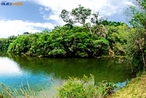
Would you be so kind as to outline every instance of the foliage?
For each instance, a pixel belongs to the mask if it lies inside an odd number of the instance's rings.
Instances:
[[[70,12],[65,9],[62,10],[60,16],[69,28],[73,28],[71,27],[76,24],[79,25],[84,26],[87,31],[89,31],[91,33],[95,33],[98,29],[98,25],[102,23],[98,23],[103,21],[103,19],[101,18],[99,18],[99,13],[97,12],[92,13],[92,10],[88,8],[86,8],[81,5],[80,5],[76,8],[72,9],[72,11]],[[90,20],[90,22],[87,21]]]
[[[91,74],[91,77],[84,76],[82,79],[75,78],[71,78],[66,82],[62,85],[64,86],[59,87],[58,92],[58,97],[61,98],[102,98],[114,92],[114,89],[117,87],[113,84],[108,82],[103,81],[105,82],[100,83],[97,85],[94,84],[94,78]]]
[[[127,25],[125,23],[113,21],[103,20],[104,21],[101,21],[97,24],[102,24],[106,26],[114,26],[117,27],[115,26]]]
[[[136,28],[138,29],[133,29],[133,31],[128,33],[130,34],[130,35],[127,41],[129,44],[126,45],[126,54],[128,55],[129,59],[131,59],[132,62],[131,63],[134,68],[133,69],[134,72],[137,72],[143,69],[145,69],[144,67],[146,66],[145,63],[145,56],[144,58],[145,54],[144,52],[145,48],[144,43],[144,38],[145,34],[143,33],[142,29],[140,29]]]
[[[106,51],[108,50],[112,50],[114,54],[119,55],[126,55],[126,51],[124,47],[125,44],[127,44],[128,32],[130,32],[131,28],[130,28],[124,23],[112,21],[105,20],[101,18],[97,17],[99,16],[99,13],[92,13],[92,10],[88,8],[84,8],[83,6],[79,5],[80,6],[74,9],[70,12],[64,9],[62,11],[60,15],[63,20],[68,24],[68,23],[70,19],[73,22],[69,24],[72,25],[76,23],[82,24],[86,31],[91,33],[91,37],[95,36],[93,35],[95,34],[100,37],[104,37],[105,39],[109,41],[109,43],[108,41],[110,47],[106,47]],[[96,41],[93,41],[93,43],[97,44]],[[92,21],[88,22],[87,22],[87,19]],[[96,53],[93,54],[97,54],[97,51]],[[100,45],[97,46],[100,47]],[[86,55],[85,53],[84,55]],[[107,55],[107,52],[106,53]]]
[[[129,15],[131,19],[130,22],[133,27],[135,27],[135,31],[131,33],[131,37],[130,39],[130,35],[128,40],[130,40],[128,44],[126,45],[130,45],[128,46],[132,48],[128,48],[131,56],[132,63],[140,66],[136,66],[136,70],[137,68],[138,70],[143,68],[145,71],[146,69],[146,53],[144,52],[146,49],[146,32],[145,34],[146,30],[146,0],[136,0],[134,6],[129,6],[131,7],[127,8],[126,13],[128,17]]]
[[[101,25],[98,26],[98,30],[94,32],[94,28],[92,31],[95,33],[91,34],[86,27],[82,26],[73,26],[73,27],[69,29],[68,26],[60,26],[56,27],[51,31],[49,31],[45,30],[39,33],[28,34],[24,34],[19,36],[12,42],[7,44],[8,49],[4,49],[9,53],[11,53],[19,55],[24,54],[22,55],[34,56],[38,56],[43,57],[41,56],[54,57],[96,57],[104,55],[108,55],[108,52],[111,47],[112,51],[117,55],[125,55],[125,48],[122,46],[128,43],[127,42],[129,31],[130,33],[132,29],[127,26],[128,25],[112,26],[105,25],[107,26]]]
[[[79,7],[74,9],[72,9],[71,14],[71,15],[75,17],[74,20],[75,18],[75,23],[85,24],[86,21],[91,14],[91,9],[87,8],[82,7],[84,6],[79,5]]]
[[[64,82],[64,84],[58,88],[56,96],[53,97],[58,98],[98,98],[103,98],[113,93],[114,93],[115,89],[116,89],[116,85],[112,83],[105,81],[102,82],[95,85],[94,81],[94,77],[92,75],[89,77],[88,77],[84,75],[84,77],[80,79],[78,78],[72,78],[70,76],[69,80],[66,81],[68,82]],[[36,88],[35,90],[31,90],[29,84],[27,84],[28,86],[29,87],[25,88],[23,86],[18,89],[12,89],[9,87],[3,84],[1,84],[0,93],[0,97],[3,98],[14,98],[18,97],[23,98],[23,97],[28,98],[38,98],[39,94],[41,94],[42,96],[42,98],[47,98],[47,96],[44,91],[36,91]],[[42,94],[43,92],[43,95]]]
[[[133,29],[124,24],[125,25],[118,26],[114,27],[116,26],[105,26],[108,28],[108,32],[107,39],[108,40],[110,44],[110,48],[113,50],[116,55],[126,55],[126,50],[125,45],[129,44],[127,42],[128,38],[129,40],[130,32],[132,32]]]
[[[131,58],[127,59],[134,62],[138,60],[136,59],[141,59],[137,62],[143,62],[143,64],[145,64],[144,60],[145,56],[146,53],[144,52],[146,49],[145,45],[141,43],[143,38],[144,40],[145,38],[145,34],[144,34],[140,37],[137,32],[145,32],[143,31],[139,31],[135,28],[131,28],[125,24],[124,23],[105,20],[99,19],[99,13],[92,13],[92,11],[88,8],[82,7],[84,6],[79,5],[79,7],[75,8],[70,12],[66,11],[68,10],[63,9],[60,15],[60,16],[67,24],[63,26],[57,26],[51,31],[50,31],[46,29],[43,31],[39,33],[33,33],[33,34],[26,32],[24,32],[28,34],[24,34],[16,37],[3,39],[1,37],[0,42],[0,47],[1,51],[4,50],[8,52],[9,53],[20,55],[34,56],[45,57],[99,57],[105,55],[111,55],[109,56],[113,57],[116,55],[121,55],[125,56],[127,55]],[[72,25],[75,23],[79,23],[83,25],[81,26],[76,26]],[[88,24],[87,20],[91,20]],[[136,65],[131,65],[134,66]]]
[[[44,56],[59,57],[69,57],[67,56],[76,57],[95,57],[100,56],[106,53],[108,45],[109,45],[108,41],[103,37],[101,37],[95,34],[91,35],[92,34],[84,30],[84,27],[73,27],[72,29],[68,29],[68,27],[64,26],[62,27],[58,27],[53,30],[51,31],[53,32],[45,32],[32,34],[22,35],[20,36],[15,40],[9,46],[8,52],[11,53],[16,54],[35,55],[39,56],[40,55]],[[93,38],[90,37],[93,36]]]
[[[125,24],[120,22],[110,21],[99,19],[99,13],[92,13],[91,9],[82,7],[80,4],[78,8],[75,8],[70,12],[64,9],[61,12],[60,16],[67,25],[61,26],[57,26],[51,31],[47,30],[47,29],[39,33],[34,33],[32,34],[28,32],[24,32],[24,34],[19,36],[11,36],[8,38],[0,38],[0,51],[6,51],[9,53],[20,55],[36,56],[57,57],[97,57],[109,54],[107,53],[112,50],[113,54],[127,56],[127,61],[130,62],[133,71],[136,72],[142,69],[146,69],[146,12],[146,5],[145,0],[136,0],[136,6],[131,6],[127,9],[126,14],[131,18],[130,23],[133,27],[131,28]],[[84,77],[83,79],[72,78],[59,89],[59,97],[62,98],[82,97],[93,98],[98,96],[103,97],[113,92],[113,85],[107,82],[103,82],[95,86],[91,78]],[[73,24],[78,24],[78,22],[82,26],[76,26]],[[87,22],[88,19],[91,22]]]
[[[130,18],[130,24],[135,27],[144,27],[146,30],[146,0],[137,0],[133,3],[136,3],[134,5],[129,7],[129,9],[128,7],[126,11],[125,11],[127,16]]]
[[[9,45],[9,44],[13,42],[13,40],[14,40],[18,37],[14,36],[11,36],[7,38],[0,38],[0,51],[5,52],[7,52]]]
[[[7,51],[7,53],[12,53],[18,55],[23,55],[34,56],[45,57],[43,56],[50,57],[97,57],[110,54],[107,52],[111,51],[117,55],[125,55],[125,49],[123,45],[127,44],[127,36],[131,29],[126,24],[119,22],[112,22],[107,20],[103,20],[103,19],[98,17],[100,13],[92,13],[91,9],[84,7],[80,5],[76,8],[72,9],[72,11],[70,12],[66,11],[68,10],[63,9],[60,15],[60,16],[66,24],[67,25],[61,26],[57,26],[51,31],[46,29],[39,33],[33,33],[25,32],[21,35],[16,37],[13,37],[13,39],[9,38],[4,39],[0,39],[0,49],[3,50]],[[83,25],[81,26],[74,26],[75,23],[79,23]],[[87,20],[91,20],[88,24]]]
[[[63,9],[60,15],[60,16],[63,20],[65,22],[68,24],[72,25],[76,23],[85,24],[86,22],[86,21],[91,14],[91,9],[87,8],[82,7],[84,6],[79,5],[79,7],[74,9],[73,8],[71,12],[70,12],[65,9]],[[71,18],[72,15],[73,18]]]

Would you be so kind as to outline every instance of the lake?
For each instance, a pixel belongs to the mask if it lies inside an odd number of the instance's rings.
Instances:
[[[131,79],[130,73],[131,71],[130,66],[127,64],[123,62],[124,63],[117,63],[118,59],[105,59],[85,58],[46,58],[28,57],[20,56],[8,55],[10,56],[1,55],[0,58],[0,82],[3,83],[13,89],[18,89],[22,87],[27,88],[28,86],[35,91],[39,92],[43,89],[48,94],[46,95],[53,96],[56,92],[55,86],[56,87],[62,84],[63,82],[64,81],[68,79],[68,77],[77,77],[82,78],[84,74],[85,75],[89,76],[90,74],[94,75],[95,79],[95,83],[102,82],[100,81],[107,80],[111,82],[118,83],[120,84],[123,83],[128,79]]]

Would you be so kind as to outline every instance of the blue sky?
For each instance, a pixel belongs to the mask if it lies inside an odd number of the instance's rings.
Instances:
[[[121,1],[113,0],[7,0],[9,2],[21,2],[24,4],[21,6],[4,6],[0,5],[0,38],[4,37],[8,37],[8,36],[21,34],[24,32],[39,32],[45,29],[45,28],[52,29],[56,26],[59,25],[63,25],[64,23],[59,17],[59,15],[62,9],[67,9],[69,12],[70,10],[76,7],[80,4],[85,7],[88,8],[93,9],[91,10],[95,12],[97,11],[101,17],[108,18],[108,20],[115,21],[127,22],[127,21],[123,12],[127,6],[132,5],[133,5],[132,0],[119,0]],[[0,0],[1,3],[3,0]]]

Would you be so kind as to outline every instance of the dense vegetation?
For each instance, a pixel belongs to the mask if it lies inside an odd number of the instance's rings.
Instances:
[[[117,55],[120,54],[124,55],[125,52],[121,46],[122,45],[125,43],[126,43],[126,35],[124,36],[127,32],[124,32],[126,28],[127,30],[129,26],[123,25],[115,27],[113,26],[109,26],[105,27],[104,25],[99,25],[98,32],[93,34],[88,31],[86,27],[80,26],[81,27],[75,26],[71,28],[73,29],[69,29],[67,26],[57,27],[50,32],[47,31],[39,33],[27,34],[21,35],[16,38],[11,44],[9,43],[5,44],[4,41],[3,42],[4,44],[1,44],[1,47],[7,47],[3,49],[0,50],[3,51],[7,51],[8,53],[19,54],[23,54],[33,56],[39,56],[68,57],[96,57],[110,54],[110,51],[114,51]],[[9,40],[9,37],[8,39],[5,40]]]
[[[132,60],[132,63],[136,65],[135,66],[139,65],[138,68],[146,70],[146,0],[136,0],[134,6],[130,6],[126,11],[126,15],[130,18],[130,24],[134,27],[132,28],[137,28],[136,32],[133,34],[131,34],[131,38],[128,40],[130,40],[129,43],[129,48],[126,48],[130,50],[129,51],[127,54],[131,56]],[[144,67],[142,68],[139,67]]]
[[[98,14],[99,13],[92,13],[91,9],[87,8],[82,7],[84,6],[79,5],[79,7],[74,9],[70,12],[64,9],[62,11],[60,15],[60,16],[66,24],[63,26],[57,26],[51,31],[45,31],[38,33],[29,33],[25,34],[15,37],[10,37],[5,39],[1,38],[0,41],[0,50],[9,53],[20,55],[35,56],[44,57],[95,57],[108,56],[113,57],[117,55],[124,56],[131,66],[133,72],[138,72],[138,71],[143,69],[144,71],[146,68],[146,5],[145,0],[136,0],[136,6],[130,6],[126,12],[127,16],[132,19],[130,21],[131,27],[130,27],[123,23],[117,22],[112,22],[107,20],[101,19],[99,19]],[[64,97],[66,96],[62,95],[62,94],[66,93],[71,97],[73,96],[69,94],[71,92],[67,93],[70,89],[69,87],[66,92],[62,92],[62,90],[60,92],[59,96]],[[72,86],[70,87],[76,87],[76,86],[80,88],[79,91],[84,91],[83,89],[79,87],[83,85],[82,84],[76,85],[72,84],[75,82],[71,82]],[[81,92],[79,95],[83,93],[84,96],[86,92]],[[76,26],[76,24],[80,24],[82,26]],[[61,89],[66,89],[66,85]],[[77,90],[79,88],[73,88],[73,90]],[[92,20],[88,23],[87,20]],[[91,88],[95,90],[92,91],[96,91],[95,88]],[[92,95],[91,93],[89,96]]]
[[[60,16],[66,24],[63,26],[57,26],[50,32],[46,30],[43,31],[39,33],[31,33],[25,32],[23,35],[17,36],[17,38],[13,36],[6,39],[0,39],[2,44],[1,45],[1,51],[7,51],[8,53],[19,54],[23,54],[33,56],[39,56],[60,57],[96,57],[109,54],[113,56],[114,56],[114,53],[119,54],[123,54],[123,56],[125,52],[121,46],[122,45],[126,43],[126,38],[124,38],[123,34],[125,30],[130,29],[126,24],[119,22],[113,22],[102,19],[98,19],[98,13],[93,13],[90,9],[82,7],[80,4],[79,7],[72,10],[72,12],[68,12],[67,10],[63,9],[60,15]],[[91,20],[91,22],[86,22],[87,18]],[[76,26],[74,25],[78,23],[82,25],[80,26]],[[76,19],[71,19],[70,16],[72,16]],[[89,18],[90,15],[93,18]]]
[[[146,68],[146,0],[136,0],[135,3],[136,5],[134,6],[130,6],[126,11],[127,16],[131,19],[130,22],[133,26],[135,28],[137,28],[137,32],[135,32],[135,35],[131,35],[131,40],[128,42],[131,42],[131,45],[129,45],[129,50],[128,54],[129,54],[132,61],[132,64],[136,66],[135,68],[138,69],[144,69],[145,72]],[[142,98],[146,97],[145,88],[146,79],[146,75],[144,73],[142,76],[138,77],[138,76],[134,79],[129,82],[127,86],[120,90],[115,94],[114,95],[109,97],[110,98],[121,98],[125,97],[132,98]]]
[[[88,57],[99,56],[105,52],[106,52],[107,48],[109,44],[107,40],[105,38],[97,36],[96,34],[92,34],[86,31],[85,28],[81,27],[73,27],[72,29],[68,29],[68,28],[64,26],[65,27],[58,27],[50,32],[45,32],[33,34],[23,35],[21,35],[9,45],[8,52],[16,54],[36,55],[59,57],[75,57],[73,56],[80,57]]]
[[[142,69],[146,69],[142,66],[138,66],[138,65],[142,65],[146,66],[145,59],[145,49],[146,51],[145,38],[146,34],[144,33],[145,31],[145,26],[142,20],[144,20],[145,16],[138,18],[140,17],[135,16],[143,13],[141,12],[139,13],[136,9],[133,15],[130,13],[132,12],[134,8],[135,7],[131,7],[126,11],[127,15],[131,15],[132,17],[132,20],[130,22],[133,26],[134,27],[130,27],[124,23],[118,22],[114,22],[106,20],[99,18],[99,13],[92,13],[91,9],[87,8],[82,7],[84,6],[79,5],[78,7],[74,9],[70,12],[64,9],[62,11],[60,15],[60,16],[66,24],[63,26],[57,26],[51,31],[45,30],[41,32],[37,33],[33,33],[25,32],[24,34],[17,36],[12,36],[8,38],[1,38],[0,41],[0,50],[3,51],[17,55],[37,56],[42,57],[96,57],[107,56],[114,57],[118,55],[127,57],[127,61],[132,63],[130,63],[134,70],[132,71],[137,71]],[[88,23],[87,20],[92,20]],[[80,23],[80,26],[75,25]],[[137,25],[132,24],[136,22]],[[142,3],[141,6],[143,6]]]
[[[5,52],[7,51],[10,43],[12,43],[12,41],[16,39],[16,36],[11,36],[7,38],[0,38],[0,51]]]
[[[103,98],[113,93],[114,93],[114,91],[116,87],[116,85],[112,83],[110,83],[106,81],[101,82],[96,85],[95,85],[94,81],[94,77],[91,75],[91,77],[84,76],[82,79],[74,78],[70,78],[69,81],[65,82],[64,82],[63,86],[58,89],[58,98]]]

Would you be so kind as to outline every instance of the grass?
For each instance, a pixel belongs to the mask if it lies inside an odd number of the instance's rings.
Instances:
[[[119,90],[115,93],[112,94],[108,96],[103,96],[101,97],[100,98],[105,98],[103,97],[110,98],[146,98],[146,73],[144,73],[141,75],[136,77],[131,80],[130,81],[127,85]],[[22,98],[49,98],[49,97],[45,91],[43,90],[39,93],[41,93],[41,96],[36,97],[36,94],[31,91],[29,87],[29,84],[27,89],[21,88],[20,91],[23,97],[19,96]],[[76,84],[75,83],[72,87],[70,84],[70,83],[74,83],[71,79],[71,82],[68,82],[67,87],[66,86],[66,85],[61,86],[60,91],[61,94],[63,94],[63,97],[58,97],[61,98],[65,98],[64,95],[65,97],[67,93],[65,92],[68,92],[69,95],[71,93],[67,90],[72,91],[72,93],[75,93],[75,96],[79,91],[83,91],[79,89],[82,89],[82,87],[78,89],[74,89],[72,88],[76,88]],[[3,93],[1,93],[5,95],[5,97],[1,96],[0,97],[1,98],[14,98],[16,97],[12,97],[14,93],[14,91],[12,95],[12,93],[8,88],[3,85],[4,86]],[[89,96],[90,94],[89,93],[90,90],[92,94],[90,95],[95,94],[93,93],[96,92],[95,95],[98,92],[95,90],[100,90],[98,86],[98,89],[91,89],[87,90],[88,92],[85,93],[88,93]],[[76,98],[83,98],[81,97],[73,97]],[[101,85],[101,92],[103,88]],[[79,82],[79,84],[82,84],[82,82]],[[62,90],[62,86],[63,88],[65,90]],[[59,98],[57,97],[52,97],[55,98]],[[78,92],[74,92],[74,90],[76,91]],[[100,97],[99,96],[96,97],[98,98]],[[68,97],[66,98],[70,98],[72,97]],[[92,87],[95,88],[95,86]],[[81,94],[80,92],[79,96]],[[102,91],[101,94],[103,93]],[[82,94],[85,95],[86,95],[86,94]],[[90,85],[90,82],[89,83]],[[92,82],[91,83],[92,85]]]
[[[25,88],[24,89],[23,84],[21,88],[20,88],[16,90],[13,89],[13,90],[9,87],[3,84],[1,84],[0,98],[103,98],[114,92],[114,88],[116,88],[115,84],[105,81],[102,82],[96,85],[95,84],[94,76],[92,75],[89,77],[85,76],[82,78],[77,78],[71,77],[66,81],[64,81],[63,85],[58,85],[56,93],[52,96],[51,97],[51,93],[48,91],[51,90],[52,92],[52,89],[43,89],[40,91],[35,91],[31,89],[28,82],[27,83],[27,87]],[[57,86],[56,84],[55,86]]]
[[[106,98],[146,98],[146,73],[142,74],[144,75],[138,76],[130,81],[127,85],[116,92],[116,93],[109,96]]]
[[[28,84],[27,88],[24,88],[23,86],[18,89],[12,89],[14,90],[10,89],[11,88],[3,84],[1,84],[0,94],[0,98],[36,98],[36,96],[40,95],[41,92],[41,98],[49,98],[45,96],[47,95],[46,94],[44,88],[43,90],[43,87],[41,91],[35,90],[30,89],[29,84]],[[38,98],[40,98],[39,96]]]

